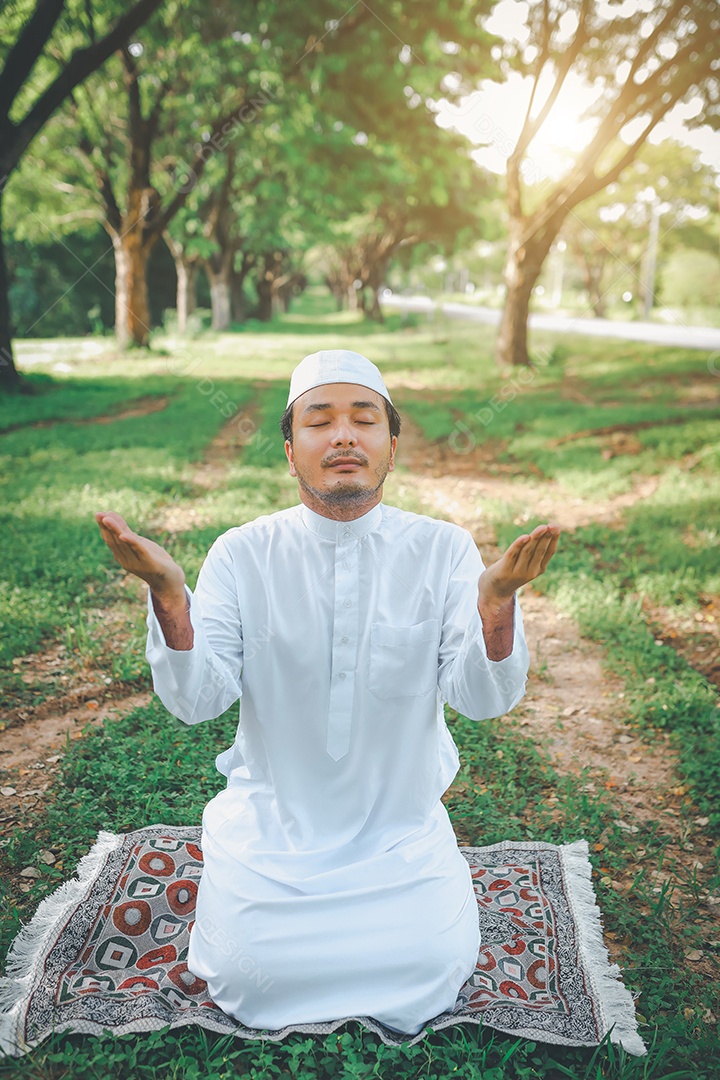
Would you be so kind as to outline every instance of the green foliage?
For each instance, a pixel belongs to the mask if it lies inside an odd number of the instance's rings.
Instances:
[[[108,572],[109,558],[92,516],[97,509],[116,508],[135,524],[152,519],[162,508],[191,493],[188,465],[199,457],[226,417],[206,392],[208,385],[197,380],[183,383],[166,375],[130,384],[118,380],[57,383],[45,383],[43,395],[23,397],[12,413],[14,430],[0,436],[2,508],[0,517],[8,545],[0,583],[0,620],[7,629],[0,644],[0,682],[17,685],[9,663],[15,658],[38,648],[49,636],[76,629],[80,613],[100,597],[106,600],[115,572]],[[164,390],[170,401],[160,412],[113,420],[111,414]],[[222,404],[231,401],[236,408],[251,396],[248,385],[227,383]],[[111,422],[77,425],[65,421],[100,413]],[[38,416],[59,422],[40,428],[33,426]]]
[[[702,285],[700,291],[708,298],[701,300],[685,283],[682,273],[673,270],[681,253],[674,250],[681,241],[695,248],[717,249],[718,223],[715,171],[703,164],[695,151],[667,138],[657,145],[646,143],[635,160],[622,174],[618,181],[581,204],[565,222],[561,233],[585,285],[595,314],[602,317],[608,304],[620,304],[624,292],[639,293],[637,269],[648,248],[653,202],[662,208],[658,253],[661,280],[669,285],[661,290],[664,303],[674,311],[683,306],[717,305],[720,281],[707,292],[696,268],[703,262],[699,249],[687,253],[691,280]]]
[[[720,292],[720,259],[715,255],[707,251],[679,249],[670,256],[662,272],[662,299],[668,306],[716,306]]]

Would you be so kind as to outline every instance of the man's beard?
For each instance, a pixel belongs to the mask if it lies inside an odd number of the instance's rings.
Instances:
[[[316,498],[329,508],[345,508],[362,504],[370,500],[377,492],[384,482],[384,477],[376,487],[372,488],[357,482],[351,482],[339,484],[327,491],[321,491],[313,487],[303,480],[302,476],[298,473],[298,481],[303,490]]]
[[[344,509],[361,505],[372,500],[382,486],[389,471],[390,457],[389,455],[378,466],[375,470],[375,478],[378,482],[372,486],[351,479],[335,485],[331,489],[323,491],[317,489],[309,484],[295,464],[297,478],[300,485],[304,491],[320,501],[329,509]]]

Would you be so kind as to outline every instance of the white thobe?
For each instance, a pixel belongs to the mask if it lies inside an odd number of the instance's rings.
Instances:
[[[454,1006],[458,991],[475,968],[480,942],[477,908],[468,865],[460,851],[441,797],[458,771],[459,755],[444,718],[444,701],[473,721],[500,717],[524,695],[529,660],[519,604],[515,602],[512,654],[500,661],[488,660],[477,602],[483,562],[470,533],[458,526],[380,503],[357,519],[343,523],[320,515],[301,504],[229,530],[212,545],[189,602],[195,642],[189,652],[169,649],[149,599],[147,652],[157,693],[168,709],[189,725],[216,717],[240,698],[240,719],[234,744],[216,759],[228,785],[204,809],[202,842],[205,859],[188,959],[189,971],[206,980],[211,997],[223,1010],[250,1027],[269,1029],[365,1014],[399,1031],[416,1034],[429,1019]]]

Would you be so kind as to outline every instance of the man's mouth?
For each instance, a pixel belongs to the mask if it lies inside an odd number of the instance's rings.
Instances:
[[[338,459],[330,464],[329,468],[334,469],[341,469],[345,470],[354,469],[361,467],[362,463],[354,459]]]

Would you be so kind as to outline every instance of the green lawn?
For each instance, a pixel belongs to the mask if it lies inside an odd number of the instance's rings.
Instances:
[[[693,614],[720,592],[720,385],[700,353],[566,337],[532,339],[538,366],[528,374],[501,379],[493,365],[487,328],[391,318],[386,327],[367,326],[311,294],[290,317],[188,342],[157,338],[149,356],[100,354],[75,360],[67,342],[57,343],[64,369],[33,367],[37,394],[0,403],[4,556],[0,580],[0,675],[4,701],[16,707],[56,691],[47,681],[28,683],[15,659],[63,642],[68,673],[84,664],[131,689],[150,685],[144,658],[144,612],[99,538],[92,511],[112,507],[174,551],[192,583],[212,539],[228,527],[298,502],[295,483],[288,475],[278,425],[292,368],[309,350],[341,346],[364,352],[380,365],[397,406],[431,437],[459,448],[487,441],[514,476],[557,485],[570,498],[606,499],[631,489],[639,477],[658,477],[654,493],[624,512],[622,529],[597,524],[564,534],[556,558],[537,586],[578,619],[584,635],[604,644],[609,664],[626,682],[621,718],[651,740],[666,730],[681,750],[686,818],[705,813],[716,838],[720,830],[720,751],[717,689],[657,637],[643,614],[642,598]],[[708,932],[699,884],[680,911],[649,879],[670,842],[660,823],[636,836],[616,827],[611,791],[594,791],[555,770],[517,723],[477,725],[449,713],[463,764],[447,806],[458,830],[473,844],[534,838],[557,842],[608,835],[596,887],[607,927],[625,946],[624,978],[637,1000],[649,1057],[635,1060],[608,1044],[595,1051],[536,1044],[472,1028],[433,1034],[415,1048],[390,1049],[356,1025],[328,1038],[293,1037],[278,1045],[235,1042],[190,1029],[117,1039],[59,1035],[19,1062],[0,1063],[0,1074],[21,1077],[153,1077],[444,1078],[456,1075],[480,1080],[706,1078],[718,1075],[718,989],[682,966],[689,946],[718,954],[717,932]],[[1,954],[42,897],[64,879],[101,830],[124,831],[157,822],[198,823],[203,806],[221,786],[213,758],[234,737],[234,710],[217,721],[187,729],[155,701],[69,742],[50,798],[11,835],[2,850]],[[230,416],[253,418],[253,437],[215,489],[198,484],[195,472],[207,446]],[[501,543],[538,523],[512,524],[522,507],[509,484],[507,498],[489,507]],[[17,873],[50,844],[63,845],[59,868],[47,868],[26,895],[17,891]],[[569,435],[638,422],[630,452],[606,453],[608,434]],[[198,510],[201,522],[169,535],[162,529],[162,518],[176,508]],[[147,397],[168,398],[165,409],[143,416],[111,419]],[[388,479],[386,500],[417,510],[399,497],[401,469]],[[717,849],[702,888],[719,893]],[[630,876],[633,888],[618,892],[609,881]],[[38,343],[24,342],[17,354],[36,353]]]

